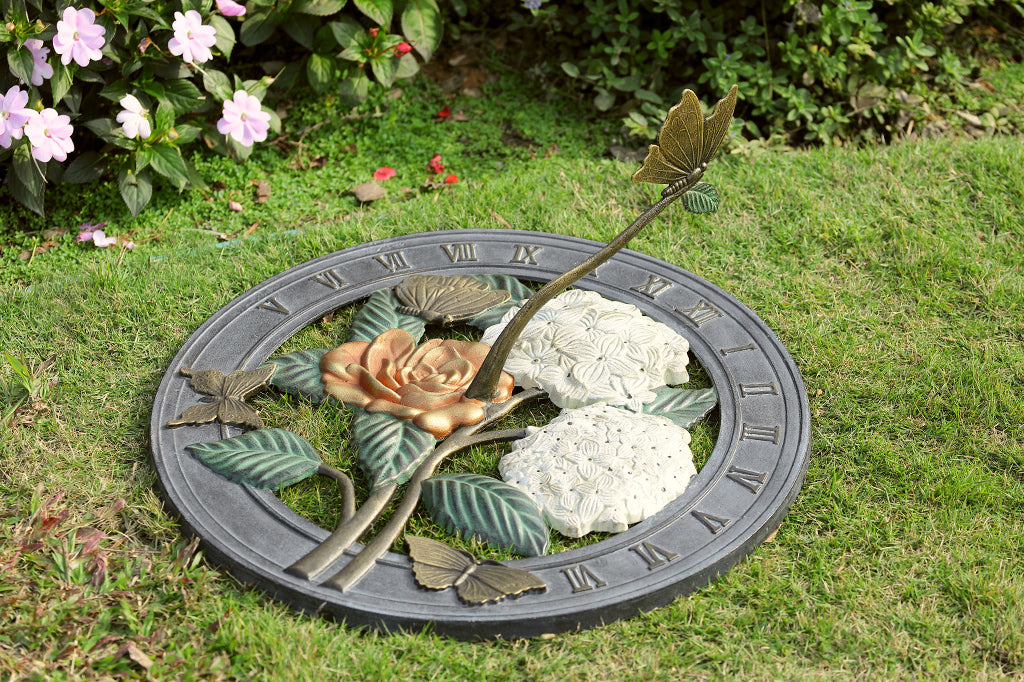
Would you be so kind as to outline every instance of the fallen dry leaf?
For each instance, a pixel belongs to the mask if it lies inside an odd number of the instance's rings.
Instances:
[[[116,655],[118,657],[127,654],[131,660],[143,668],[149,670],[153,666],[153,662],[138,646],[135,642],[131,641],[122,644]]]
[[[461,110],[456,112],[451,115],[451,120],[461,122],[465,122],[471,120],[469,116],[468,116]]]
[[[386,189],[377,182],[372,180],[358,185],[350,191],[361,203],[371,202],[383,198],[387,193]]]
[[[253,183],[256,187],[256,195],[255,199],[256,203],[261,204],[265,202],[269,197],[271,193],[271,187],[269,183],[265,181],[253,181]]]
[[[42,230],[41,235],[45,240],[54,240],[68,232],[68,228],[54,228],[50,229]]]

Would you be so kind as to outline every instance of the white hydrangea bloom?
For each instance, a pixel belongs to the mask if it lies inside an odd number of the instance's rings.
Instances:
[[[652,389],[668,384],[679,384],[687,381],[688,342],[669,327],[643,315],[635,305],[605,299],[594,291],[570,290],[552,299],[532,318],[515,344],[504,367],[521,387],[542,387],[556,405],[565,408],[576,408],[599,402],[627,406],[634,411],[654,397]],[[482,341],[491,345],[520,308],[512,307],[499,322],[485,330]]]
[[[567,409],[543,428],[529,427],[529,435],[515,443],[514,450],[501,459],[498,470],[505,481],[522,489],[538,502],[549,525],[568,537],[579,537],[592,531],[617,532],[656,513],[683,492],[696,471],[689,447],[690,433],[664,417],[634,413],[620,408],[599,403],[578,409]]]

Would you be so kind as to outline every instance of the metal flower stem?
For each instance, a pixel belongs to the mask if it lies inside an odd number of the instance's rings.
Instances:
[[[469,398],[490,402],[495,396],[500,375],[513,346],[530,320],[546,303],[580,279],[593,271],[620,250],[672,202],[687,192],[697,182],[697,175],[670,194],[666,194],[656,203],[648,208],[628,227],[602,249],[563,274],[552,280],[531,297],[500,333],[465,394]]]
[[[362,536],[391,500],[399,486],[387,485],[373,490],[364,502],[347,520],[343,520],[329,537],[284,571],[310,581],[325,570]],[[411,481],[419,479],[421,484],[448,455],[471,445],[520,438],[526,435],[519,429],[478,434],[477,432],[508,413],[524,401],[544,395],[541,389],[527,389],[516,394],[504,402],[488,406],[485,419],[477,424],[460,428],[445,440],[416,470]],[[396,515],[378,537],[393,531],[394,537],[386,543],[375,541],[363,549],[355,559],[330,580],[334,581],[344,574],[348,586],[354,584],[390,546],[408,519],[408,514],[402,517],[402,512],[407,506],[405,500],[412,500],[411,514],[420,494],[420,487],[410,482],[405,498]]]

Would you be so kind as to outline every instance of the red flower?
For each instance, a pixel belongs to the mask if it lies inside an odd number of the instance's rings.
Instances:
[[[375,38],[378,34],[379,30],[378,28],[369,28],[368,32],[370,36]]]
[[[458,177],[454,174],[450,174],[445,178],[444,182],[447,184],[453,184],[458,182]]]
[[[441,154],[435,154],[432,158],[428,164],[428,170],[433,173],[438,174],[442,173],[445,167],[441,162]]]
[[[373,172],[373,178],[378,181],[382,182],[396,176],[396,171],[390,167],[382,167]]]
[[[443,119],[451,116],[450,108],[446,104],[443,109],[436,114],[437,117]]]
[[[413,47],[407,42],[401,42],[395,47],[394,52],[395,56],[400,57],[412,51]]]

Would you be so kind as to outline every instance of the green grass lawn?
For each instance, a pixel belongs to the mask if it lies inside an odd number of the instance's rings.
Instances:
[[[371,239],[426,230],[511,227],[607,240],[654,200],[657,189],[628,182],[634,167],[602,156],[610,132],[574,112],[572,102],[531,100],[526,89],[506,79],[487,87],[484,99],[452,98],[425,87],[362,108],[362,118],[338,119],[301,134],[331,115],[327,104],[297,103],[285,123],[291,143],[259,149],[245,167],[201,154],[194,161],[217,188],[208,193],[159,191],[148,211],[132,222],[111,184],[71,191],[41,220],[5,203],[0,347],[36,372],[27,398],[10,363],[0,363],[7,406],[20,405],[0,440],[0,672],[13,679],[91,679],[149,674],[158,679],[252,678],[289,680],[382,677],[416,679],[987,679],[1024,677],[1024,279],[1023,148],[1019,138],[942,138],[861,150],[834,149],[721,157],[708,173],[724,196],[720,213],[699,218],[674,206],[636,239],[630,247],[691,270],[739,297],[776,331],[802,371],[812,411],[813,453],[804,487],[774,539],[712,585],[649,614],[589,631],[533,640],[463,643],[426,634],[368,634],[293,612],[205,562],[160,502],[148,453],[148,425],[155,388],[178,348],[205,319],[241,292],[294,264]],[[140,245],[134,250],[97,249],[74,243],[78,224],[105,220]],[[386,199],[363,208],[345,192],[385,164],[399,170]],[[433,153],[439,153],[460,181],[441,190],[402,194],[422,184]],[[68,228],[50,248],[21,259],[54,228]],[[433,115],[446,103],[468,121],[436,121]],[[271,183],[270,199],[255,203],[253,180]]]

